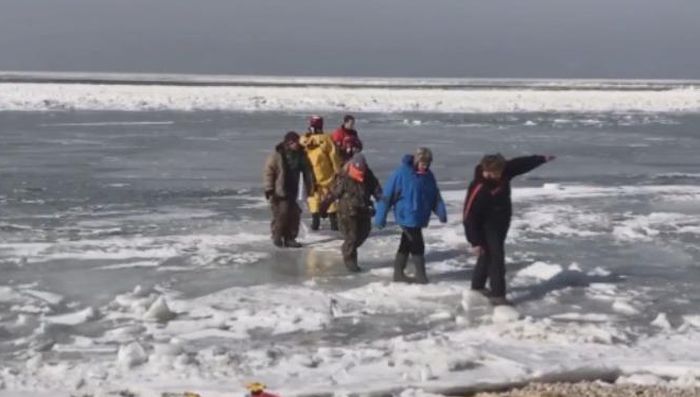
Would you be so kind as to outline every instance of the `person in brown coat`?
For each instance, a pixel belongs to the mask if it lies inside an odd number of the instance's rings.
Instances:
[[[276,146],[274,153],[269,156],[265,165],[264,174],[265,197],[270,203],[272,214],[271,230],[273,243],[278,247],[298,248],[302,245],[296,241],[299,229],[301,210],[297,202],[300,178],[302,177],[307,194],[314,194],[311,190],[313,186],[313,175],[303,150],[299,142],[300,136],[294,131],[286,133],[283,141]]]
[[[381,199],[382,193],[381,185],[369,167],[364,156],[359,153],[353,156],[351,160],[347,162],[342,171],[337,175],[329,193],[322,204],[324,207],[337,200],[339,225],[344,241],[341,249],[345,265],[350,272],[359,272],[357,249],[362,245],[369,235],[371,230],[372,217],[374,213],[373,198],[377,201]]]

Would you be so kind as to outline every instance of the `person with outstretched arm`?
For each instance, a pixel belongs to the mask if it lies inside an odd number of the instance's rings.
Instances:
[[[303,150],[299,142],[300,137],[296,132],[290,131],[285,136],[282,142],[277,145],[274,151],[267,159],[263,174],[263,180],[266,198],[270,204],[272,213],[271,232],[274,245],[278,247],[298,248],[302,245],[296,241],[299,229],[301,210],[297,202],[297,198],[299,191],[300,178],[303,178],[303,182],[308,194],[313,194],[313,175]]]
[[[514,178],[529,172],[543,164],[555,159],[555,156],[542,156],[538,155],[522,157],[507,160],[500,154],[485,155],[475,169],[474,178],[469,186],[464,204],[463,221],[466,238],[471,245],[473,253],[478,256],[477,263],[472,276],[471,289],[486,294],[494,305],[509,304],[506,299],[505,264],[505,250],[504,245],[510,225],[512,209],[510,181]],[[485,290],[486,280],[489,279],[490,291]]]
[[[405,155],[400,166],[393,172],[386,183],[383,198],[377,204],[375,219],[375,225],[379,228],[385,227],[388,213],[393,207],[396,222],[402,229],[401,241],[395,258],[394,269],[394,282],[401,282],[426,284],[428,281],[425,264],[425,247],[422,233],[422,229],[427,227],[433,211],[442,223],[447,223],[446,207],[443,200],[434,175],[430,169],[433,159],[432,152],[427,148],[418,148],[415,155]],[[415,278],[409,278],[404,274],[410,255],[415,267]]]

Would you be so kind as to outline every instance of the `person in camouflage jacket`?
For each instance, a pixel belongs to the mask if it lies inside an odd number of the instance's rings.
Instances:
[[[344,241],[341,249],[345,265],[350,272],[359,272],[357,249],[361,246],[370,234],[374,207],[372,201],[372,196],[376,202],[381,199],[382,193],[381,185],[367,164],[365,156],[359,153],[353,156],[336,178],[329,193],[322,204],[326,207],[337,200],[337,205],[339,225]]]

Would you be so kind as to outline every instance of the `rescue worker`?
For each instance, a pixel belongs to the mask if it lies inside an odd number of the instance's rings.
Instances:
[[[379,228],[385,227],[389,210],[393,207],[396,223],[400,225],[402,230],[401,240],[394,264],[394,282],[414,282],[424,284],[428,283],[424,257],[425,247],[422,233],[422,229],[428,226],[431,213],[434,212],[442,223],[447,223],[446,207],[441,195],[435,177],[430,169],[433,159],[432,152],[427,148],[418,148],[414,155],[405,155],[400,166],[392,174],[385,185],[385,190],[382,200],[378,202],[375,220],[375,225]],[[415,268],[415,278],[409,278],[404,274],[410,254]]]
[[[555,156],[528,156],[507,160],[500,154],[485,155],[474,170],[474,178],[468,189],[463,211],[463,221],[466,238],[472,246],[473,253],[478,256],[477,263],[472,276],[471,289],[486,294],[494,305],[501,305],[510,303],[506,300],[505,263],[505,253],[504,244],[509,229],[512,213],[511,190],[510,183],[513,178],[526,173],[547,162],[554,160]],[[490,285],[490,292],[484,288],[488,278]]]
[[[344,241],[341,249],[345,266],[351,272],[360,272],[357,249],[364,243],[371,231],[372,216],[374,215],[374,206],[371,200],[380,201],[382,194],[381,185],[367,164],[364,155],[358,153],[344,166],[343,170],[337,177],[329,194],[324,201],[324,206],[338,200],[338,211],[340,228]]]
[[[271,232],[274,245],[278,247],[298,248],[302,245],[296,241],[299,229],[300,217],[302,211],[297,202],[299,191],[300,178],[302,178],[307,193],[313,193],[313,176],[306,158],[299,142],[299,136],[296,132],[290,131],[285,136],[283,141],[277,145],[274,152],[268,158],[265,166],[263,178],[266,198],[269,201],[272,213]]]
[[[361,152],[363,147],[357,131],[355,129],[355,117],[351,115],[344,115],[343,122],[340,127],[333,132],[332,137],[333,142],[339,150],[339,152],[343,154],[344,158],[344,162],[349,160],[352,156],[352,155],[347,156],[347,148],[346,144],[348,143],[347,138],[355,138],[355,145]]]
[[[319,230],[321,222],[321,218],[329,218],[330,225],[330,229],[334,231],[338,231],[338,225],[336,212],[338,207],[333,203],[328,207],[326,212],[321,211],[320,206],[323,199],[328,193],[331,185],[336,175],[342,168],[342,161],[341,157],[332,141],[331,137],[323,132],[323,118],[319,116],[311,116],[309,120],[308,132],[301,137],[300,142],[304,148],[314,176],[314,194],[308,196],[307,201],[308,207],[312,217],[311,225],[311,229],[315,231]]]

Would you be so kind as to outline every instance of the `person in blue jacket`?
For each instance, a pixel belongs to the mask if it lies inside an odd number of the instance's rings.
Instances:
[[[447,223],[446,208],[435,178],[430,169],[433,158],[432,152],[427,148],[418,148],[415,155],[405,155],[400,166],[392,174],[385,185],[384,197],[377,204],[375,219],[375,225],[379,228],[385,227],[389,210],[393,207],[396,223],[401,226],[402,231],[401,240],[395,260],[394,267],[394,282],[401,282],[427,284],[428,280],[426,272],[424,255],[425,251],[422,229],[427,227],[433,211],[442,223]],[[415,270],[415,278],[406,277],[405,272],[410,255],[413,259]]]

